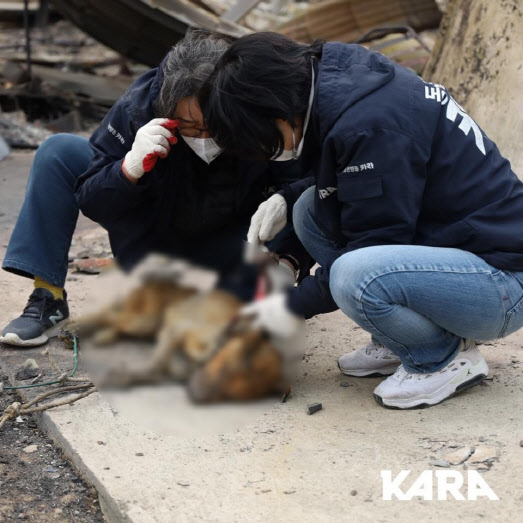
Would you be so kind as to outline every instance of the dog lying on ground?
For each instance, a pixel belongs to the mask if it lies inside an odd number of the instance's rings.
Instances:
[[[80,321],[80,334],[96,345],[109,345],[122,339],[151,340],[154,345],[146,364],[139,369],[109,369],[103,380],[107,386],[127,386],[165,382],[172,380],[186,383],[190,398],[197,402],[207,403],[231,400],[238,401],[251,400],[286,391],[285,375],[282,355],[265,332],[251,328],[251,320],[237,316],[243,304],[236,296],[222,290],[199,291],[195,288],[181,285],[177,275],[164,270],[157,270],[148,260],[148,269],[141,274],[142,283],[121,300]]]

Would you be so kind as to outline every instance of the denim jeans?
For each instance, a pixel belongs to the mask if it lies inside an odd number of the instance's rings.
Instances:
[[[27,185],[24,201],[7,248],[2,268],[8,271],[27,277],[37,276],[58,287],[64,287],[68,266],[68,254],[79,213],[73,191],[76,180],[87,168],[93,154],[87,139],[67,134],[57,134],[46,140],[36,152]]]
[[[74,187],[78,178],[87,168],[93,154],[87,139],[69,134],[57,134],[46,140],[36,152],[26,190],[25,198],[8,246],[2,267],[5,270],[27,277],[37,276],[56,286],[64,287],[68,267],[68,254],[79,212],[74,196]],[[170,238],[167,245],[157,245],[157,250],[185,258],[193,262],[218,271],[222,275],[221,286],[248,300],[247,281],[253,277],[246,268],[239,270],[242,260],[243,242],[250,222],[247,218],[243,223],[238,223],[233,226],[194,240]],[[274,252],[291,254],[301,261],[309,257],[289,224],[268,246]]]
[[[364,248],[342,254],[320,228],[314,218],[314,186],[303,193],[293,209],[295,230],[302,243],[320,265],[335,259],[330,271],[330,289],[335,302],[346,315],[371,334],[374,340],[380,342],[399,356],[403,365],[409,372],[426,373],[437,371],[449,363],[460,349],[462,337],[477,340],[491,340],[509,335],[523,326],[523,272],[507,272],[493,267],[474,254],[458,249],[411,245],[385,245]]]

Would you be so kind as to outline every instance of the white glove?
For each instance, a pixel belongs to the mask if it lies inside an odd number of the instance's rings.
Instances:
[[[239,314],[243,316],[254,315],[255,317],[253,324],[254,328],[261,328],[265,330],[270,334],[282,338],[288,338],[296,334],[303,322],[303,320],[290,311],[286,305],[287,293],[274,293],[263,299],[251,303],[243,307]]]
[[[287,205],[285,199],[279,194],[275,194],[267,200],[261,203],[254,215],[252,216],[250,226],[247,235],[247,241],[254,245],[268,241],[274,238],[285,226],[287,222]]]
[[[164,158],[168,155],[171,145],[177,143],[177,139],[174,132],[178,125],[177,121],[164,118],[157,118],[152,120],[137,131],[132,148],[126,155],[124,161],[125,170],[129,176],[135,179],[141,178],[145,172],[151,171],[154,167],[158,158]]]

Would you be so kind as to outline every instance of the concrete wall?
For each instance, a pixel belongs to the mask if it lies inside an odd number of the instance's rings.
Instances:
[[[426,67],[423,75],[423,79],[445,85],[457,100],[497,144],[502,154],[509,159],[516,174],[523,180],[523,113],[522,108],[523,86],[523,2],[519,0],[450,0],[432,57]]]

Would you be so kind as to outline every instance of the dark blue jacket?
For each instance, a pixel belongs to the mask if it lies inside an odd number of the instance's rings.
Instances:
[[[496,268],[512,271],[523,271],[523,184],[512,171],[509,162],[502,157],[497,147],[442,86],[425,82],[413,72],[393,63],[383,56],[356,45],[326,43],[319,66],[310,128],[305,139],[302,163],[314,172],[314,180],[304,180],[283,192],[290,208],[307,185],[316,184],[315,210],[320,226],[340,247],[340,254],[373,245],[406,244],[457,248],[474,253]],[[329,270],[333,261],[304,280],[289,296],[289,307],[307,317],[337,309],[329,290]]]
[[[276,174],[278,166],[251,162],[222,155],[208,165],[196,156],[182,139],[173,147],[166,159],[157,161],[156,167],[134,184],[127,180],[121,169],[123,159],[131,148],[138,129],[158,116],[155,106],[163,80],[162,66],[144,73],[114,105],[89,141],[95,155],[87,170],[78,180],[75,189],[77,203],[84,214],[108,229],[113,252],[123,266],[129,268],[148,252],[159,250],[169,250],[169,244],[174,236],[179,238],[184,232],[192,237],[210,235],[218,230],[243,224],[247,226],[252,215],[271,190],[271,186],[285,185],[286,179]],[[296,180],[297,176],[288,172],[287,182]]]

